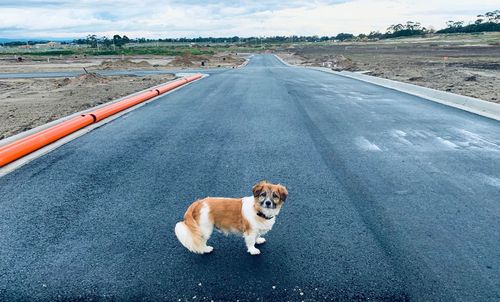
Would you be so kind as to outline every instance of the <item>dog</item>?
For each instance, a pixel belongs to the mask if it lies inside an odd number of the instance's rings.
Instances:
[[[238,198],[229,198],[209,197],[193,202],[188,208],[184,216],[184,220],[176,224],[175,229],[176,236],[182,245],[190,251],[199,254],[212,253],[213,247],[206,244],[213,231],[214,227],[218,230],[226,234],[233,233],[243,235],[248,252],[252,255],[256,255],[260,254],[260,250],[254,244],[262,244],[267,241],[262,236],[271,230],[280,211],[284,203],[288,196],[288,192],[286,187],[280,184],[273,184],[266,181],[261,181],[252,187],[253,196]]]

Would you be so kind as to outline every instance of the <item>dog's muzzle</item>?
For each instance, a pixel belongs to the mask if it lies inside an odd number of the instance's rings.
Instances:
[[[261,206],[265,208],[269,208],[271,209],[275,207],[275,206],[274,202],[273,202],[269,200],[264,200],[266,201],[261,202]]]

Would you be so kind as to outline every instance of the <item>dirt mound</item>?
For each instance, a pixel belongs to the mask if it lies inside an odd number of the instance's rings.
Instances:
[[[78,76],[72,79],[70,83],[71,84],[75,85],[76,84],[98,84],[107,83],[107,79],[104,77],[98,74],[94,73],[87,73]]]
[[[71,82],[72,81],[68,78],[65,78],[61,80],[56,80],[54,81],[55,83],[56,88],[59,88],[64,87],[70,84]]]
[[[323,62],[323,66],[326,67],[331,68],[331,69],[336,71],[349,70],[355,70],[356,68],[354,62],[350,59],[342,55],[336,55],[336,56],[324,58],[326,59]]]
[[[168,63],[168,66],[179,67],[192,67],[196,65],[192,62],[190,57],[185,55],[181,56],[177,56],[175,59]]]
[[[154,65],[152,65],[146,61],[135,62],[127,59],[121,59],[119,60],[108,60],[101,62],[101,63],[98,67],[99,69],[103,69],[107,70],[112,69],[127,69],[136,68],[134,69],[147,68],[152,69]]]
[[[175,59],[170,62],[169,62],[168,66],[181,67],[192,67],[196,65],[193,61],[208,61],[208,58],[193,55],[190,53],[184,53],[183,55],[175,57]]]
[[[225,55],[214,57],[218,62],[223,63],[232,64],[236,64],[244,62],[244,60],[240,58],[235,57],[230,54],[226,55]]]
[[[175,59],[168,63],[168,66],[175,67],[187,67],[200,66],[201,62],[205,62],[205,65],[214,60],[214,58],[200,55],[194,55],[188,52],[180,56],[177,56]]]
[[[98,84],[103,84],[108,83],[109,79],[98,74],[94,73],[85,73],[87,74],[82,74],[71,79],[69,78],[65,78],[61,80],[54,80],[53,82],[55,86],[55,88],[60,88],[68,86],[75,86]]]
[[[311,66],[319,66],[329,68],[336,71],[349,70],[357,70],[356,64],[350,59],[342,55],[322,55],[324,56],[314,57],[308,60],[304,58],[302,65]],[[300,55],[294,55],[297,57],[301,57]]]

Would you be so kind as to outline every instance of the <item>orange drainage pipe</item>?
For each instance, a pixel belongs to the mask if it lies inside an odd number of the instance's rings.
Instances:
[[[126,109],[136,105],[152,98],[159,95],[158,91],[152,90],[153,91],[148,91],[131,97],[121,101],[98,109],[92,112],[96,118],[96,123],[108,117]]]
[[[121,101],[102,107],[93,111],[60,123],[49,128],[23,138],[1,147],[0,148],[0,168],[22,157],[35,151],[60,139],[68,135],[92,124],[100,121],[108,117],[152,98],[190,82],[202,78],[201,73],[196,75],[188,76],[156,88],[125,99]]]
[[[3,146],[0,150],[0,167],[20,158],[38,149],[74,132],[91,124],[94,122],[94,118],[90,115],[82,115],[61,123],[56,126],[47,129],[10,144]]]

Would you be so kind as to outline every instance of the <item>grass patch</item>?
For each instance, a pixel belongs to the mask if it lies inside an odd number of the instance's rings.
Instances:
[[[69,49],[65,49],[61,50],[57,50],[39,51],[33,51],[13,52],[7,52],[4,54],[14,54],[24,56],[28,55],[35,56],[64,56],[75,55],[77,52],[73,50]]]
[[[50,50],[35,50],[27,51],[25,50],[21,51],[15,48],[10,49],[6,49],[2,52],[0,54],[10,55],[31,56],[64,56],[87,55],[95,56],[108,55],[151,55],[174,56],[178,56],[187,53],[194,55],[202,55],[206,54],[210,55],[214,54],[214,50],[205,50],[196,48],[182,47],[166,47],[156,46],[154,47],[150,46],[148,47],[128,47],[112,49],[102,49],[98,50],[94,48],[82,48]]]

